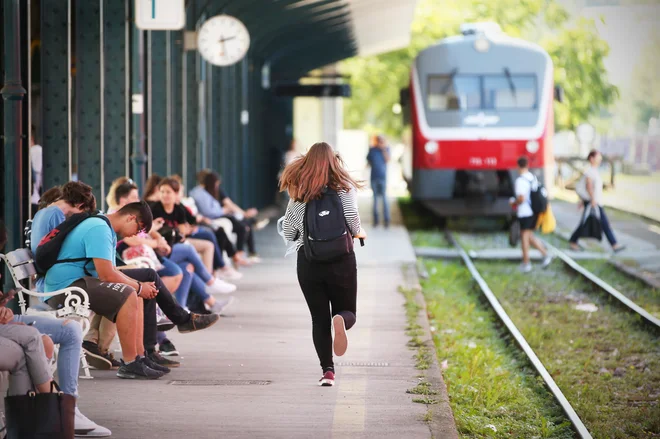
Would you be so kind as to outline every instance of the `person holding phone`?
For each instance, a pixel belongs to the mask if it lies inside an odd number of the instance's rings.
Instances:
[[[318,384],[322,386],[333,386],[335,377],[333,358],[333,348],[336,355],[343,356],[348,346],[347,332],[356,322],[357,290],[357,265],[351,237],[365,239],[367,234],[362,230],[357,203],[357,190],[363,186],[349,175],[341,158],[328,143],[321,142],[313,145],[307,154],[292,161],[283,171],[280,182],[280,191],[288,191],[290,198],[282,225],[284,238],[296,243],[298,280],[312,317],[312,336],[323,374]],[[337,255],[322,262],[310,256],[311,244],[307,237],[310,222],[309,209],[314,210],[314,218],[336,218],[340,229],[344,227],[344,234],[351,233],[345,243],[338,237]],[[341,212],[332,212],[332,208],[322,208],[318,213],[310,206],[318,206],[315,202],[321,199],[331,200],[327,206],[341,205]]]

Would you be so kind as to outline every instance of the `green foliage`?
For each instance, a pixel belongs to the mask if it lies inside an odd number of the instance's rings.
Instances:
[[[420,0],[411,29],[411,44],[406,48],[376,56],[353,58],[342,62],[342,71],[351,76],[353,97],[345,102],[345,128],[383,131],[390,136],[401,137],[404,131],[401,115],[394,114],[391,107],[399,101],[399,90],[409,84],[410,67],[416,55],[423,49],[448,36],[457,34],[461,23],[480,21],[496,21],[508,35],[537,41],[549,51],[557,70],[555,79],[565,90],[565,103],[557,105],[557,124],[560,129],[573,127],[612,103],[617,97],[617,89],[607,81],[603,61],[609,50],[608,45],[597,37],[593,24],[583,19],[568,27],[568,12],[555,0]]]
[[[656,33],[654,38],[647,43],[643,50],[641,58],[642,62],[637,65],[633,73],[633,100],[634,98],[637,121],[644,126],[647,126],[651,117],[659,117],[660,113],[660,80],[658,79],[660,75],[660,57],[657,56],[660,51],[660,34]]]

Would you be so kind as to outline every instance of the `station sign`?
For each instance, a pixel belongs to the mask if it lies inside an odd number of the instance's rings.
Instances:
[[[186,20],[185,11],[185,0],[135,0],[136,21],[136,25],[139,29],[146,30],[177,30],[182,29],[185,25]]]

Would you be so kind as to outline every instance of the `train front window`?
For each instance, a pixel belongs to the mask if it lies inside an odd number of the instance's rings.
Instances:
[[[537,104],[537,91],[536,77],[533,75],[511,75],[506,73],[500,76],[492,75],[485,76],[483,79],[484,99],[484,109],[498,109],[505,110],[509,109],[522,110],[531,110],[536,108]]]
[[[480,79],[478,76],[458,75],[439,75],[429,76],[428,81],[428,106],[430,110],[435,111],[468,110],[481,108],[482,104],[482,99]]]

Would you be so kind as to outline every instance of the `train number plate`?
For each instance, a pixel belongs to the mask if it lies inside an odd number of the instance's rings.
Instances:
[[[469,160],[469,164],[473,166],[485,166],[492,167],[497,166],[498,161],[496,157],[470,157]]]

